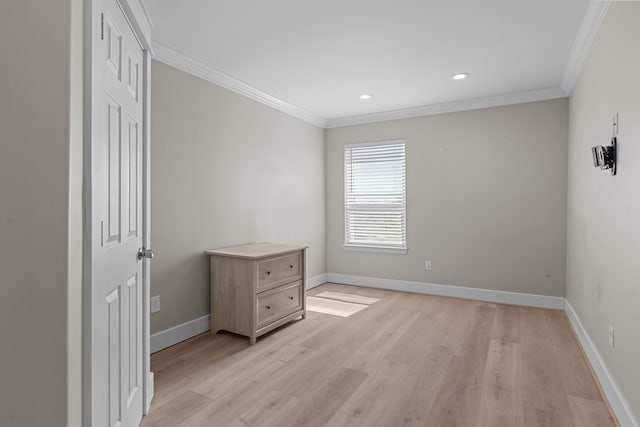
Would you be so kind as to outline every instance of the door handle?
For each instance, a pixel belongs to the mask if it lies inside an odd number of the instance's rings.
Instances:
[[[152,259],[154,256],[153,250],[143,247],[138,250],[137,257],[138,260],[142,260],[144,258]]]

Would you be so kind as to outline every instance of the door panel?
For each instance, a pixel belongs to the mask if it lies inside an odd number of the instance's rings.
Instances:
[[[106,300],[108,316],[107,320],[108,348],[107,352],[108,356],[108,369],[109,375],[108,379],[109,397],[109,426],[115,426],[121,421],[121,415],[119,402],[120,400],[120,393],[119,386],[120,380],[118,374],[120,366],[121,318],[120,314],[121,312],[119,292],[119,287],[106,296]]]
[[[113,72],[116,77],[120,80],[122,43],[122,37],[112,20],[112,15],[108,13],[105,13],[103,20],[104,29],[103,30],[106,35],[107,49],[106,48],[107,57],[106,55],[108,69]]]
[[[95,0],[93,14],[100,30],[94,32],[92,63],[92,104],[91,183],[92,229],[91,296],[91,426],[129,427],[138,425],[143,412],[142,331],[143,302],[142,297],[142,262],[137,259],[138,248],[142,247],[142,143],[143,108],[138,89],[142,87],[140,67],[142,63],[143,51],[116,0]]]
[[[139,141],[138,137],[139,133],[139,127],[137,122],[133,117],[129,116],[127,126],[127,148],[126,146],[127,157],[125,164],[128,168],[126,177],[128,201],[127,218],[128,230],[127,237],[137,237],[138,225],[138,212],[141,207],[139,204],[140,199],[138,194],[139,182]]]
[[[123,341],[127,347],[124,351],[127,355],[127,359],[128,363],[123,367],[123,388],[127,397],[127,407],[130,406],[141,384],[139,383],[140,373],[140,366],[137,362],[141,355],[141,337],[139,336],[138,313],[140,306],[138,293],[139,283],[137,275],[127,280],[126,299],[126,309],[125,313],[127,317],[124,325],[126,325],[126,339]]]
[[[140,67],[140,62],[136,58],[136,56],[133,52],[129,52],[128,59],[128,85],[127,87],[131,95],[135,101],[138,101],[138,83]]]
[[[120,241],[120,203],[121,199],[120,188],[120,160],[121,138],[121,106],[110,96],[106,96],[107,100],[107,138],[106,145],[107,157],[106,180],[108,187],[107,194],[107,200],[103,201],[106,212],[107,220],[106,235],[104,241],[107,244]]]

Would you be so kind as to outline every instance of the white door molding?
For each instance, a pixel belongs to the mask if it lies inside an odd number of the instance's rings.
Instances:
[[[144,119],[143,128],[143,174],[143,198],[142,202],[143,210],[143,222],[142,227],[143,237],[143,243],[146,248],[152,248],[151,237],[150,233],[151,229],[150,197],[151,193],[151,164],[150,115],[150,77],[152,53],[145,49],[143,70],[144,78],[143,115]],[[143,371],[146,379],[143,391],[144,401],[144,415],[148,414],[154,392],[153,374],[150,369],[150,356],[151,352],[150,337],[150,259],[144,259],[143,264],[143,299],[144,303],[143,312]]]
[[[143,0],[118,0],[138,39],[145,51],[147,51],[153,54],[151,43],[151,33],[154,26],[145,4]]]

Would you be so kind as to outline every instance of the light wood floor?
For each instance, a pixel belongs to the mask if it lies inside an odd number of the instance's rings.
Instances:
[[[143,419],[142,426],[275,426],[541,426],[580,427],[617,425],[602,396],[563,311],[521,307],[329,284],[310,290],[309,296],[328,291],[378,298],[377,302],[348,318],[310,312],[306,320],[294,322],[259,339],[257,344],[250,347],[246,338],[225,333],[202,335],[152,355],[151,367],[155,374],[155,395],[150,414]]]

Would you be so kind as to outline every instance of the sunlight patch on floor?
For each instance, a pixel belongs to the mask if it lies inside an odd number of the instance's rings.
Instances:
[[[364,309],[368,308],[368,305],[345,302],[325,298],[311,297],[307,297],[306,309],[310,311],[343,317],[348,317]]]
[[[325,291],[313,296],[307,297],[307,301],[306,310],[343,317],[348,317],[362,310],[366,309],[369,305],[379,301],[381,299],[351,294],[337,292]]]
[[[338,292],[325,291],[316,295],[316,297],[327,298],[340,301],[361,304],[370,305],[381,300],[378,298],[367,297],[353,294],[340,293]]]

